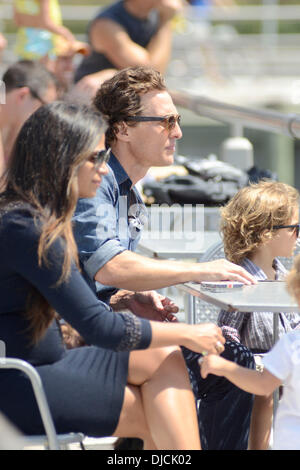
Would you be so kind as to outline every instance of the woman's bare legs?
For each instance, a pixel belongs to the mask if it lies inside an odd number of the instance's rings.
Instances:
[[[137,386],[127,385],[125,389],[123,405],[118,425],[114,433],[115,437],[138,437],[144,441],[144,450],[155,450],[156,448],[151,436],[145,416],[140,388]]]
[[[142,427],[135,436],[144,439],[146,449],[154,446],[160,449],[173,449],[177,450],[192,449],[200,449],[200,441],[194,395],[191,388],[186,366],[179,348],[170,347],[164,348],[131,352],[129,362],[128,389],[133,390],[139,389],[143,409],[144,419],[139,421],[137,416],[131,415],[131,425],[136,428]],[[120,437],[133,437],[126,421],[126,417],[131,413],[127,410],[128,404],[125,399],[118,426],[114,434]],[[139,416],[141,412],[139,408]]]

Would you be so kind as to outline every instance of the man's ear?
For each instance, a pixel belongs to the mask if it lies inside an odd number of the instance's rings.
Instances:
[[[123,121],[117,124],[117,130],[116,135],[119,141],[120,140],[126,142],[128,142],[129,138],[129,134],[128,129],[129,131],[128,125]]]
[[[14,90],[13,90],[15,97],[15,98],[18,102],[22,102],[29,94],[30,96],[30,91],[28,87],[27,86],[23,86],[25,87],[17,88]]]

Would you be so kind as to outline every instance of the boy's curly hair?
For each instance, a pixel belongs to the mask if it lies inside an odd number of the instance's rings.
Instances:
[[[274,234],[273,226],[280,225],[286,225],[290,223],[295,212],[299,207],[299,194],[297,190],[291,186],[284,183],[264,180],[241,189],[229,202],[226,206],[221,209],[221,230],[223,237],[225,256],[232,262],[240,264],[242,260],[252,254],[255,249],[265,242],[273,238]]]

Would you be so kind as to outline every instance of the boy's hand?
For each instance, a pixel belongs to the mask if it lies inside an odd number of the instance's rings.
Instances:
[[[199,359],[199,364],[201,371],[201,376],[205,379],[209,373],[219,376],[223,376],[225,371],[226,365],[228,361],[221,357],[217,355],[213,354],[210,354],[206,356]]]

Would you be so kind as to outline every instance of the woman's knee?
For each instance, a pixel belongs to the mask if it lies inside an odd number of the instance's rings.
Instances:
[[[152,377],[164,366],[168,364],[171,370],[174,369],[186,368],[183,356],[180,347],[175,346],[151,349],[141,351],[134,351],[130,353],[129,362],[129,376],[128,374],[129,383],[133,383],[135,385],[141,385]]]
[[[168,346],[170,347],[165,347],[154,349],[156,355],[155,358],[158,364],[162,364],[165,360],[172,361],[183,361],[184,363],[183,355],[180,347],[176,346]]]

